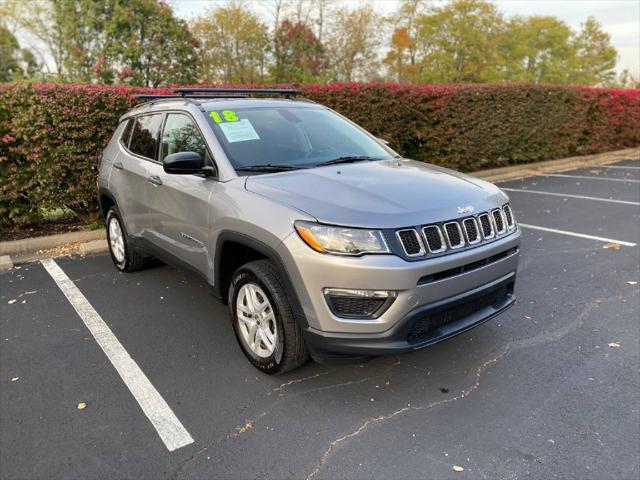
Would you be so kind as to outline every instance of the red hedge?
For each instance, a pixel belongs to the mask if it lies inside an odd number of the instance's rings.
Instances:
[[[407,157],[466,171],[598,152],[640,145],[640,90],[619,90],[556,86],[517,85],[417,85],[351,83],[301,86],[304,96],[333,108],[366,128],[374,134],[390,141],[390,145]],[[50,84],[8,84],[0,88],[0,225],[9,226],[38,220],[43,211],[66,206],[82,216],[91,217],[96,214],[95,182],[98,160],[121,115],[135,103],[132,94],[151,91],[138,88]]]

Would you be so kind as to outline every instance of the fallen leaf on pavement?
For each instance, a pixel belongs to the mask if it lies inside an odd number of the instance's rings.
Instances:
[[[77,407],[78,410],[82,410],[86,408],[86,406],[87,406],[85,402],[80,402]]]
[[[386,385],[390,385],[392,382],[389,380],[385,380],[384,384]]]
[[[463,472],[464,470],[464,468],[460,466],[456,465],[453,465],[452,468],[453,471],[456,472]]]
[[[609,243],[602,246],[603,249],[607,249],[620,250],[620,244],[614,243]]]
[[[232,433],[231,436],[236,437],[240,435],[253,428],[253,422],[248,420],[245,424],[245,425],[240,428],[237,429],[236,432]]]
[[[621,345],[617,342],[611,342],[607,344],[609,345],[608,346],[612,348],[619,348],[620,346]]]
[[[11,299],[13,300],[9,300],[8,303],[8,304],[12,304],[16,303],[17,300],[15,299]]]

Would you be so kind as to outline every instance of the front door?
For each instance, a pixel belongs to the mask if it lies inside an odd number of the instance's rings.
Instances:
[[[210,210],[209,206],[218,184],[216,180],[202,175],[181,175],[165,173],[161,163],[167,155],[182,152],[198,152],[205,162],[212,165],[212,160],[202,136],[194,120],[187,113],[168,113],[161,137],[159,163],[150,164],[148,174],[152,177],[156,177],[159,181],[154,191],[153,204],[158,216],[154,229],[158,240],[163,243],[163,248],[175,257],[208,277],[212,269],[213,259],[209,258],[208,240],[209,234]]]

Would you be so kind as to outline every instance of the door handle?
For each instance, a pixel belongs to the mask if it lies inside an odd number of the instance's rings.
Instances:
[[[163,185],[161,184],[163,183],[159,176],[153,175],[148,178],[148,180],[149,182],[157,186]]]
[[[113,163],[113,166],[115,169],[122,170],[124,167],[123,163],[121,161],[117,161]]]

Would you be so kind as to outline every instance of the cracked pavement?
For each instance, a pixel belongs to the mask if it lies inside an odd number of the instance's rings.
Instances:
[[[413,354],[378,358],[364,365],[324,366],[309,361],[303,368],[280,377],[266,377],[249,366],[233,338],[226,308],[210,296],[205,285],[165,265],[129,275],[117,273],[106,255],[58,259],[58,263],[92,304],[194,438],[194,443],[169,453],[124,384],[68,302],[38,262],[0,274],[0,479],[119,478],[166,479],[256,478],[330,479],[497,478],[638,478],[640,441],[640,303],[638,284],[640,273],[640,247],[604,248],[601,242],[524,229],[516,305],[500,317],[454,338]],[[518,221],[635,242],[640,241],[640,210],[635,206],[512,193],[511,198]],[[585,193],[585,180],[535,177],[502,185],[640,202],[638,184],[599,181]],[[640,171],[596,172],[591,168],[568,173],[580,175],[640,176]],[[80,401],[88,405],[82,412],[75,408]],[[463,473],[452,472],[453,464],[464,468]]]

